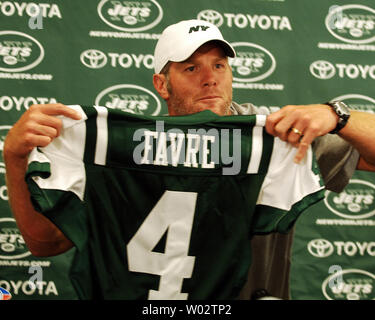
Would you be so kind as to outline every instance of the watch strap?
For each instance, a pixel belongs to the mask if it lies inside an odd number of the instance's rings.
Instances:
[[[333,130],[328,133],[333,134],[337,134],[347,123],[350,116],[350,112],[349,109],[343,102],[339,101],[333,101],[325,103],[325,104],[331,107],[333,111],[337,114],[338,118],[339,118],[336,126]]]

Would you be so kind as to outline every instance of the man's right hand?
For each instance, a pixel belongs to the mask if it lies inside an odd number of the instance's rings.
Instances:
[[[38,146],[43,147],[47,146],[53,139],[59,136],[62,125],[62,120],[55,116],[62,115],[79,121],[81,117],[75,110],[62,104],[45,104],[43,105],[32,105],[20,118],[9,131],[4,144],[4,155],[19,158],[26,158],[33,148]]]

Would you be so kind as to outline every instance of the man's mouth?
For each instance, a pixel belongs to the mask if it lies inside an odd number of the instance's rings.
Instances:
[[[211,95],[209,96],[205,96],[201,98],[197,99],[200,101],[209,101],[218,99],[222,98],[219,96]]]

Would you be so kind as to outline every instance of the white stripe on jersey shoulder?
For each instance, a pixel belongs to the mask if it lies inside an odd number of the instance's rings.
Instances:
[[[266,123],[266,121],[267,115],[262,115],[258,114],[257,116],[256,114],[256,126],[259,126],[264,127]]]
[[[254,174],[258,173],[263,151],[263,127],[255,126],[254,125],[252,132],[252,146],[251,151],[250,160],[247,172],[249,174]]]
[[[247,173],[250,174],[254,174],[258,173],[263,151],[263,127],[265,126],[266,120],[266,115],[256,115],[256,124],[253,128],[252,133],[252,147],[251,151],[250,160],[248,167]]]
[[[108,125],[107,121],[108,115],[108,110],[106,107],[98,106],[94,106],[98,113],[96,121],[97,127],[97,134],[96,143],[95,156],[94,163],[100,165],[106,165],[106,160],[108,141]]]

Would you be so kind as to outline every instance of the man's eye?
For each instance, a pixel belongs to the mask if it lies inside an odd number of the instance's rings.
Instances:
[[[222,64],[217,64],[214,66],[218,69],[224,68],[224,65]]]
[[[188,67],[184,70],[191,72],[192,72],[196,69],[195,68],[194,66],[190,66]]]

